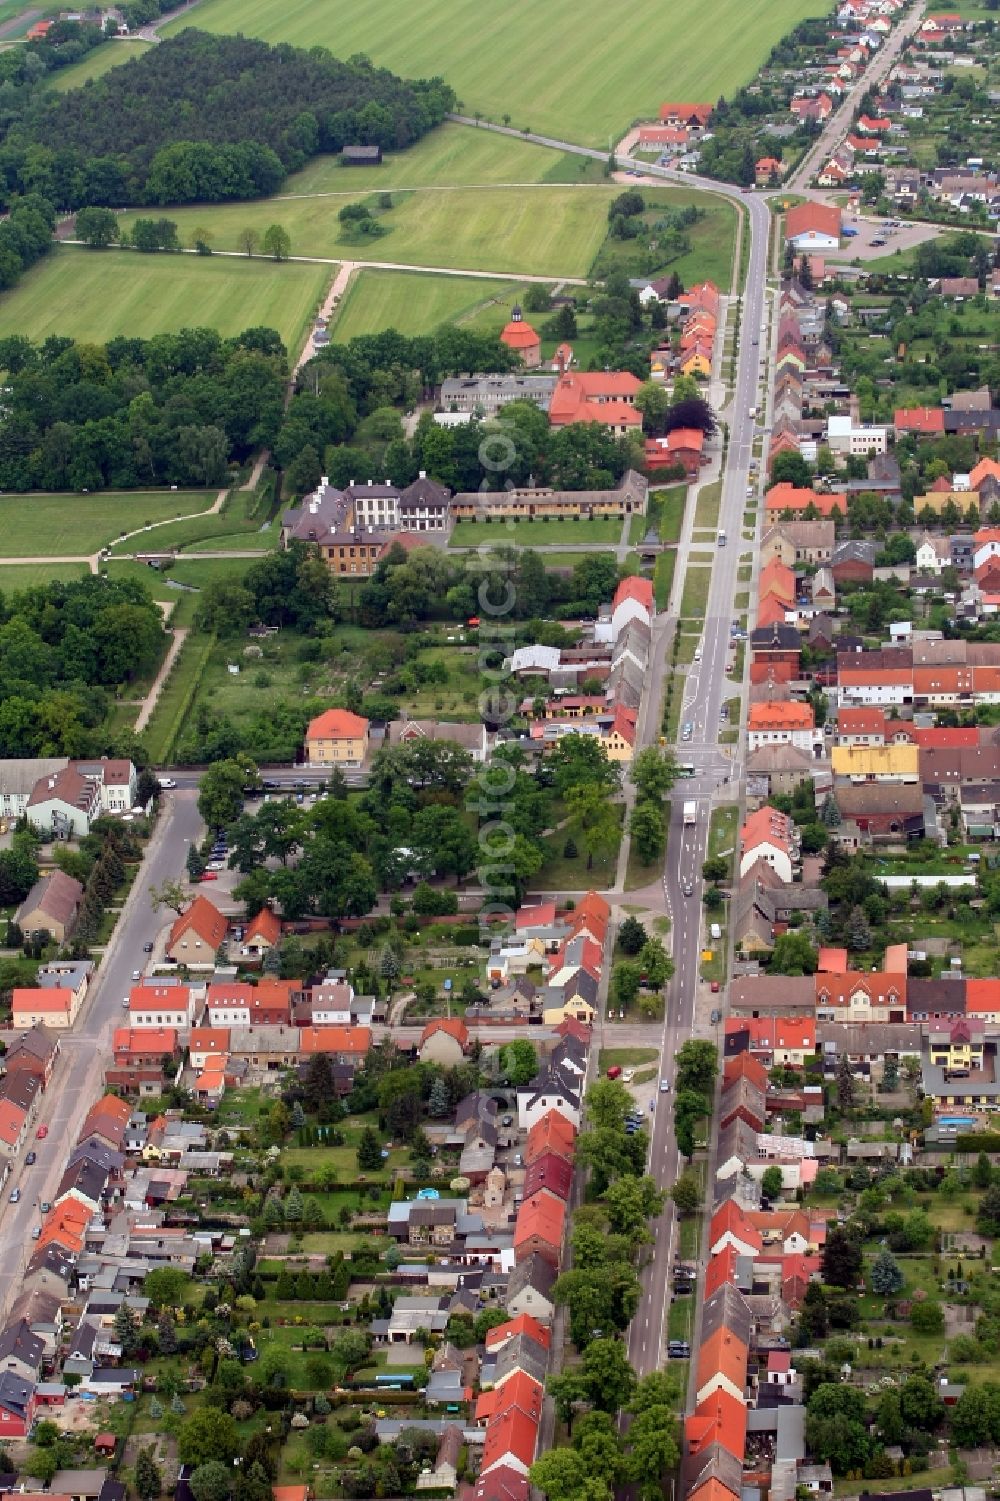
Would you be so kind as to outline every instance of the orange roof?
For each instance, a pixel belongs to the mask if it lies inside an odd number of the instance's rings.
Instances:
[[[758,1049],[772,1049],[776,1046],[796,1050],[815,1050],[817,1040],[815,1022],[813,1018],[763,1016],[761,1017],[730,1019],[740,1031],[747,1031],[752,1046]]]
[[[557,1249],[561,1246],[565,1222],[566,1204],[547,1193],[538,1192],[523,1203],[518,1212],[515,1228],[514,1243],[515,1249],[536,1235],[545,1244]]]
[[[428,1040],[438,1032],[443,1032],[455,1039],[463,1049],[469,1044],[469,1031],[462,1020],[455,1018],[435,1019],[424,1026],[418,1046],[423,1047]]]
[[[618,586],[613,597],[612,604],[612,610],[627,600],[634,600],[652,614],[654,607],[653,587],[651,580],[637,576],[631,576],[621,581]]]
[[[554,900],[522,906],[515,915],[515,930],[522,930],[538,927],[545,927],[554,924],[556,913],[556,905]]]
[[[331,739],[336,740],[352,740],[364,737],[368,731],[369,721],[363,717],[346,710],[333,708],[323,712],[310,721],[306,733],[306,741]]]
[[[54,1241],[70,1252],[80,1252],[83,1247],[86,1229],[91,1217],[91,1211],[74,1198],[68,1197],[54,1207],[44,1219],[38,1243],[39,1249]]]
[[[756,627],[761,628],[784,622],[789,606],[774,594],[768,594],[757,610],[756,619]]]
[[[913,742],[920,747],[935,748],[973,748],[979,746],[979,732],[977,727],[930,726],[932,727],[915,727],[910,730]]]
[[[847,972],[840,974],[828,973],[817,973],[814,977],[816,1002],[825,1006],[848,1007],[851,997],[861,992],[867,994],[874,1005],[884,1005],[905,1003],[908,977],[905,973],[882,971]]]
[[[781,561],[779,557],[774,557],[761,570],[758,581],[758,594],[761,599],[769,592],[777,592],[791,604],[795,600],[795,574],[793,569]]]
[[[848,971],[848,952],[846,948],[836,947],[821,947],[818,952],[817,971],[823,973],[844,974]]]
[[[308,1501],[309,1493],[309,1486],[304,1485],[291,1485],[279,1486],[275,1485],[271,1487],[273,1501]]]
[[[837,710],[837,729],[840,734],[884,734],[886,727],[886,717],[883,708],[863,707],[844,707]]]
[[[485,1473],[492,1466],[502,1462],[509,1455],[513,1455],[523,1466],[530,1466],[534,1460],[538,1433],[538,1423],[517,1407],[511,1407],[488,1423],[479,1474]]]
[[[1000,542],[1000,528],[994,527],[981,527],[973,534],[973,540],[977,550],[985,545]]]
[[[660,105],[660,119],[681,119],[686,120],[695,119],[701,125],[707,124],[714,107],[714,103],[704,102],[685,102],[679,103],[667,102]]]
[[[516,1335],[526,1334],[548,1350],[550,1344],[551,1336],[550,1330],[529,1314],[522,1314],[488,1331],[485,1342],[487,1350],[497,1348]]]
[[[894,413],[894,426],[897,431],[925,433],[944,432],[944,412],[942,407],[923,407],[896,409]]]
[[[183,985],[159,985],[152,982],[135,986],[131,989],[129,997],[129,1012],[149,1011],[187,1011],[189,1007],[190,987]]]
[[[123,1027],[115,1030],[113,1044],[114,1053],[125,1051],[133,1054],[148,1053],[160,1053],[171,1057],[177,1050],[177,1031],[173,1028],[137,1028]]]
[[[704,1302],[723,1285],[727,1283],[735,1284],[737,1263],[740,1254],[735,1247],[728,1245],[718,1253],[710,1258],[706,1269],[702,1296]],[[762,1071],[766,1075],[763,1065],[759,1065]]]
[[[540,1418],[544,1389],[539,1382],[523,1371],[516,1369],[500,1387],[482,1393],[477,1401],[475,1416],[477,1422],[492,1419],[517,1408],[536,1421]]]
[[[82,1141],[91,1134],[101,1133],[119,1142],[122,1137],[131,1114],[131,1109],[127,1102],[111,1094],[106,1094],[92,1106],[86,1117],[78,1139]]]
[[[842,516],[847,514],[846,494],[841,492],[829,493],[817,492],[808,488],[796,487],[786,480],[770,487],[765,498],[765,510],[772,512],[806,510],[811,505],[821,517],[829,518],[835,509],[839,509]]]
[[[788,210],[785,217],[785,239],[792,239],[811,231],[839,238],[841,230],[841,209],[808,200]]]
[[[549,417],[551,425],[560,426],[579,421],[591,421],[641,426],[641,413],[631,404],[642,383],[628,372],[574,372],[561,375],[552,396],[549,407]]]
[[[31,1011],[39,1014],[68,1015],[72,1008],[75,993],[69,988],[56,987],[43,989],[26,987],[17,987],[12,990],[12,1009],[15,1013],[19,1011]]]
[[[732,1490],[719,1478],[713,1476],[705,1482],[687,1493],[687,1501],[732,1501],[736,1493]]]
[[[718,1444],[729,1453],[742,1461],[745,1453],[747,1419],[745,1406],[726,1391],[716,1391],[697,1406],[694,1413],[685,1420],[685,1436],[689,1455],[699,1454],[714,1444]]]
[[[1000,1013],[1000,978],[976,979],[966,980],[965,995],[965,1010],[967,1015]]]
[[[230,1030],[226,1028],[198,1027],[191,1030],[189,1045],[189,1052],[194,1053],[215,1053],[221,1055],[228,1052],[230,1044]]]
[[[678,428],[668,433],[666,439],[666,448],[668,453],[683,450],[693,450],[699,453],[703,450],[705,436],[703,431],[699,429]]]
[[[748,816],[740,832],[741,845],[744,850],[752,849],[763,843],[773,844],[791,853],[794,846],[792,834],[795,826],[789,816],[766,804]]]
[[[519,318],[508,322],[500,333],[500,341],[510,348],[516,350],[520,350],[540,347],[541,339],[536,330],[528,323]]]
[[[198,894],[187,909],[177,917],[171,929],[167,944],[168,950],[172,948],[186,932],[193,931],[210,947],[217,950],[224,940],[228,924],[227,920],[207,898]]]
[[[759,1250],[762,1246],[762,1238],[746,1214],[735,1201],[729,1200],[722,1204],[712,1217],[710,1224],[710,1244],[714,1245],[725,1233],[730,1233],[739,1240]]]
[[[7,1145],[11,1147],[15,1146],[19,1139],[27,1117],[27,1112],[9,1100],[0,1098],[0,1139]]]
[[[810,730],[814,728],[815,718],[813,706],[809,703],[790,700],[762,701],[750,705],[748,716],[748,731],[781,731]]]
[[[546,1153],[551,1151],[571,1160],[575,1149],[576,1129],[561,1113],[553,1109],[541,1117],[528,1132],[523,1151],[524,1161],[527,1165]]]
[[[886,947],[883,961],[885,973],[906,974],[908,962],[908,947],[906,942],[890,944]]]
[[[280,941],[281,933],[281,924],[279,919],[269,908],[263,907],[250,922],[244,934],[244,942],[248,943],[257,938],[262,939],[272,946]],[[278,1488],[281,1489],[297,1489],[296,1487]]]
[[[350,1053],[360,1057],[366,1055],[371,1046],[371,1031],[369,1027],[328,1025],[304,1027],[299,1030],[299,1052],[306,1054],[328,1052]]]
[[[724,1065],[724,1081],[727,1085],[740,1078],[744,1078],[765,1092],[769,1083],[767,1071],[762,1062],[746,1051],[733,1057],[727,1058]]]
[[[989,477],[1000,479],[1000,463],[990,458],[983,458],[975,466],[970,473],[970,489],[976,490],[984,478]]]

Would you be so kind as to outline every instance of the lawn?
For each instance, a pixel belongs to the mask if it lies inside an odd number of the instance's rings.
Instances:
[[[669,603],[676,563],[676,554],[674,550],[661,553],[657,558],[653,576],[655,604],[658,611],[666,610]]]
[[[194,552],[230,548],[245,550],[265,551],[276,545],[278,532],[277,522],[266,522],[266,511],[254,493],[238,490],[226,499],[222,510],[217,513],[172,522],[116,545],[111,551],[116,554],[191,548]]]
[[[57,245],[0,299],[0,338],[19,333],[39,342],[52,334],[99,342],[125,335],[142,338],[207,325],[228,338],[254,325],[275,328],[289,348],[297,352],[335,271],[335,267],[255,259],[104,251]],[[186,228],[201,220],[196,212]]]
[[[350,176],[343,191],[212,205],[170,206],[163,211],[177,224],[182,244],[190,244],[196,227],[211,231],[216,250],[239,250],[241,233],[250,226],[262,234],[269,224],[279,221],[290,234],[292,255],[492,272],[499,275],[586,276],[606,240],[608,204],[621,190],[614,185],[575,186],[540,184],[521,187],[428,187],[390,193],[392,208],[382,209],[378,194],[352,189]],[[685,189],[642,189],[649,206],[682,206],[693,202],[704,208],[707,216],[689,231],[692,250],[671,265],[686,283],[706,275],[728,286],[734,214],[726,202]],[[341,207],[360,200],[367,204],[385,233],[374,239],[345,233],[337,218]],[[140,209],[122,216],[123,224],[145,211]],[[617,253],[623,242],[612,241]]]
[[[548,181],[578,180],[552,176],[564,163],[563,153],[484,129],[475,130],[448,121],[406,150],[386,154],[380,167],[345,167],[338,155],[317,156],[305,168],[288,179],[284,192],[289,195],[329,192],[383,191],[424,186],[514,184]],[[587,163],[585,158],[572,158],[573,162]]]
[[[363,270],[355,275],[340,306],[332,332],[335,342],[345,342],[358,335],[376,333],[391,328],[406,336],[424,335],[445,323],[462,323],[472,316],[496,308],[497,328],[507,322],[507,306],[496,307],[498,299],[516,297],[516,289],[504,281],[373,270]]]
[[[684,585],[680,609],[680,616],[705,619],[712,572],[711,567],[689,565],[685,574]]]
[[[89,80],[101,77],[115,67],[139,57],[154,44],[138,39],[112,41],[94,49],[79,62],[56,72],[52,79],[51,87],[58,91],[63,92],[86,84]]]
[[[461,520],[457,522],[449,540],[451,547],[476,547],[486,545],[514,545],[531,548],[552,545],[619,542],[622,530],[622,522],[613,518],[588,519],[501,521],[483,521]]]
[[[714,531],[718,525],[721,497],[721,481],[716,481],[701,487],[697,499],[694,523],[694,527],[709,528]]]
[[[81,555],[94,553],[126,531],[209,507],[215,500],[217,489],[199,491],[107,492],[91,495],[52,493],[0,497],[0,553],[1,557]]]
[[[739,807],[734,804],[727,804],[714,808],[711,815],[707,851],[708,858],[724,854],[731,857],[735,849]]]
[[[86,564],[45,562],[40,564],[32,564],[0,566],[0,595],[60,581],[71,581],[82,577],[86,571]]]
[[[659,1058],[659,1049],[650,1047],[612,1047],[600,1049],[598,1064],[599,1071],[603,1072],[609,1067],[616,1065],[622,1067],[656,1063]]]
[[[197,25],[207,31],[244,34],[306,47],[322,43],[343,59],[359,52],[407,77],[442,76],[452,85],[467,111],[478,110],[498,120],[507,114],[514,125],[607,149],[609,135],[622,132],[633,119],[655,116],[663,99],[712,100],[731,93],[756,72],[771,48],[801,17],[826,13],[823,0],[718,0],[710,6],[687,0],[665,6],[658,0],[639,0],[615,13],[612,46],[606,6],[553,0],[544,8],[525,0],[488,12],[474,0],[420,0],[406,11],[403,25],[396,0],[370,0],[364,7],[337,0],[208,0],[197,9]],[[185,15],[164,29],[169,35],[192,24]]]
[[[565,892],[607,889],[614,883],[618,854],[618,845],[612,850],[595,857],[589,864],[583,837],[577,826],[572,821],[565,827],[559,829],[550,839],[541,841],[549,856],[531,881],[532,890]],[[577,848],[577,854],[567,856],[564,851],[569,840]],[[622,805],[615,805],[613,809],[620,823],[623,812]]]
[[[666,543],[675,543],[679,541],[682,529],[687,497],[687,486],[681,485],[666,490],[653,492],[650,497],[648,505],[651,521],[655,521],[656,528],[660,541]]]

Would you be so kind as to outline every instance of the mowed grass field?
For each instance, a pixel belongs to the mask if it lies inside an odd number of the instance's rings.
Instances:
[[[103,251],[71,246],[57,246],[23,276],[18,285],[0,299],[0,337],[18,333],[40,342],[52,333],[98,343],[119,335],[143,337],[200,326],[215,327],[226,338],[256,325],[276,328],[290,350],[297,352],[336,267],[190,255],[142,254],[111,249]]]
[[[43,586],[53,582],[67,582],[83,577],[88,570],[85,563],[68,563],[46,562],[37,564],[9,565],[0,565],[0,594],[8,594],[31,588]]]
[[[356,273],[341,304],[331,331],[334,342],[345,342],[354,337],[393,328],[408,337],[429,333],[444,323],[462,324],[493,310],[499,327],[509,318],[509,302],[517,296],[517,286],[501,281],[368,269]]]
[[[477,0],[414,0],[401,15],[398,0],[320,0],[206,0],[193,19],[196,26],[213,32],[237,33],[303,46],[323,44],[343,59],[359,52],[407,77],[444,76],[469,114],[476,110],[499,122],[506,113],[514,126],[601,148],[633,120],[654,114],[663,100],[714,100],[751,78],[774,43],[803,16],[824,14],[828,0],[637,0],[610,10],[596,0],[515,0],[489,10]],[[164,30],[169,34],[193,23],[186,15]]]
[[[182,243],[190,243],[195,226],[211,230],[216,250],[238,250],[242,231],[253,226],[261,235],[270,223],[281,222],[290,235],[292,255],[426,267],[552,277],[585,277],[606,237],[608,205],[623,189],[615,184],[572,186],[554,184],[520,188],[499,187],[420,188],[392,195],[392,208],[382,211],[376,195],[364,193],[301,195],[234,204],[168,207],[163,212],[177,223]],[[676,207],[695,202],[706,209],[706,218],[690,230],[692,250],[676,268],[687,278],[694,262],[706,261],[699,275],[710,275],[717,262],[728,270],[735,222],[735,211],[722,200],[686,189],[642,189],[649,206]],[[346,203],[365,201],[387,233],[376,239],[343,238],[337,213]]]
[[[51,88],[63,92],[83,85],[92,79],[99,78],[114,68],[137,58],[150,49],[153,44],[139,39],[112,41],[96,48],[79,62],[53,74]]]
[[[565,181],[565,154],[491,131],[445,122],[408,149],[386,154],[380,167],[344,167],[339,156],[319,156],[287,180],[282,196],[320,192],[367,192],[446,184],[457,186]],[[574,162],[587,166],[587,158],[573,158]]]
[[[91,495],[71,493],[36,493],[0,496],[0,558],[24,557],[29,558],[91,555],[124,532],[209,508],[215,500],[217,489],[187,491],[107,492]]]

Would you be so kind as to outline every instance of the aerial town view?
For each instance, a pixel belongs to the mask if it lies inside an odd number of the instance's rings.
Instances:
[[[515,0],[497,12],[465,0],[128,0],[69,10],[47,0],[0,0],[0,1492],[29,1501],[401,1501],[981,1501],[1000,1496],[1000,0],[631,0]]]

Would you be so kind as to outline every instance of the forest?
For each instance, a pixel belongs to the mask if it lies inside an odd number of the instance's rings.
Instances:
[[[89,756],[109,749],[101,733],[110,705],[109,691],[150,673],[158,664],[166,642],[160,611],[140,582],[91,576],[73,582],[57,582],[0,597],[0,757]]]
[[[5,491],[130,489],[153,485],[205,486],[225,482],[229,463],[273,442],[281,426],[287,366],[286,350],[276,332],[253,328],[228,341],[209,328],[144,339],[117,338],[102,346],[52,336],[39,346],[20,336],[0,341],[0,367],[7,372],[5,402],[0,417],[0,489]]]
[[[360,57],[344,64],[323,48],[299,49],[238,36],[213,36],[192,28],[82,87],[62,94],[35,90],[0,99],[0,124],[6,133],[0,152],[0,175],[8,195],[32,190],[44,192],[61,209],[244,199],[269,195],[317,152],[338,152],[346,144],[376,144],[390,150],[408,147],[441,121],[456,102],[450,88],[440,79],[408,82]]]

